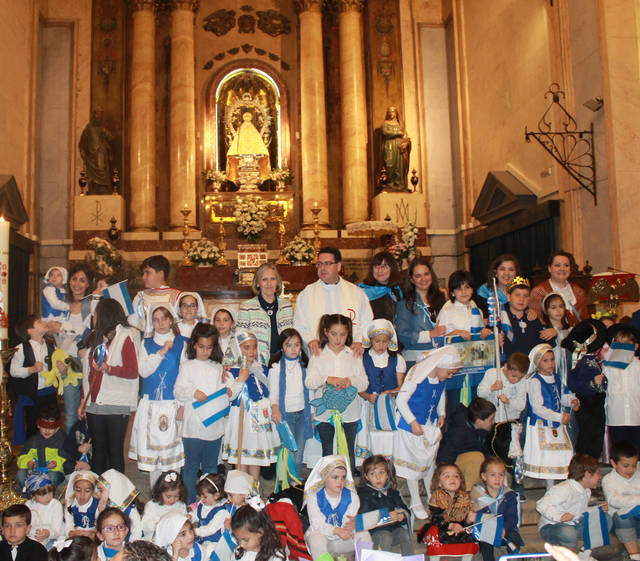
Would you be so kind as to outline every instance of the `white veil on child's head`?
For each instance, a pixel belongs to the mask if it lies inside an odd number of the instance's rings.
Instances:
[[[185,296],[189,296],[195,299],[197,306],[197,310],[195,318],[195,323],[202,322],[207,322],[207,316],[206,311],[203,300],[199,293],[195,292],[183,291],[176,300],[174,312],[177,317],[182,321],[182,314],[180,308],[180,304],[182,300]]]
[[[410,369],[406,379],[414,383],[418,384],[422,383],[431,372],[436,368],[443,368],[452,370],[461,368],[462,364],[461,356],[455,347],[449,345],[425,352],[420,360]]]
[[[363,335],[362,342],[363,347],[368,348],[371,346],[371,339],[379,335],[387,335],[390,339],[388,347],[388,350],[393,351],[398,351],[398,344],[396,332],[393,325],[389,320],[383,318],[379,318],[373,320],[367,327]]]
[[[74,499],[74,486],[77,481],[85,480],[90,482],[94,488],[94,497],[95,495],[95,488],[98,477],[93,471],[85,470],[73,471],[68,480],[65,492],[65,503],[66,507],[70,507],[73,503]]]
[[[528,356],[529,358],[529,368],[526,376],[531,376],[538,368],[539,363],[542,357],[549,351],[553,352],[553,348],[549,344],[543,343],[535,346],[530,352]]]
[[[189,519],[186,515],[177,510],[173,510],[161,517],[157,524],[153,539],[153,543],[165,549],[169,548],[174,543],[181,531],[184,525]]]
[[[325,485],[325,481],[330,472],[337,468],[342,468],[346,470],[346,475],[345,488],[355,492],[355,484],[351,472],[348,459],[343,455],[329,455],[322,458],[314,467],[305,484],[304,492],[303,505],[305,504],[310,496],[318,493]]]
[[[123,511],[127,509],[135,499],[139,493],[137,489],[129,479],[122,473],[114,469],[109,469],[98,477],[97,481],[103,485],[108,489],[109,493],[108,501],[110,506],[114,506]]]
[[[168,302],[152,302],[147,308],[146,318],[145,331],[144,335],[147,337],[153,335],[154,331],[153,324],[153,313],[160,308],[164,308],[169,314],[172,317],[174,324],[177,324],[178,318],[175,311],[175,306]]]

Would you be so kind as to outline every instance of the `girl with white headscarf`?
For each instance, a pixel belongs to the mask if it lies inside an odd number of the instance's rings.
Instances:
[[[527,477],[547,480],[547,487],[552,487],[554,480],[566,480],[568,473],[568,466],[573,454],[573,448],[566,427],[570,419],[570,408],[576,410],[579,406],[578,400],[562,383],[559,376],[555,372],[555,365],[553,349],[549,344],[539,344],[533,348],[529,354],[530,365],[527,383],[527,392],[529,405],[524,452],[524,470]]]
[[[164,548],[172,557],[173,561],[204,561],[209,558],[211,547],[209,544],[201,545],[195,542],[195,531],[191,522],[187,515],[176,511],[171,511],[163,516],[159,521],[153,538],[153,542],[160,547]]]
[[[199,322],[207,322],[207,316],[203,301],[200,295],[196,292],[182,292],[176,302],[175,313],[178,318],[177,325],[181,335],[186,338],[190,337],[194,327]]]
[[[461,366],[461,359],[457,350],[449,345],[425,353],[423,360],[411,368],[396,398],[396,405],[399,413],[397,425],[398,429],[394,432],[393,449],[394,465],[398,476],[406,478],[411,497],[410,509],[417,518],[426,519],[427,514],[419,494],[419,480],[423,479],[428,494],[441,436],[441,428],[445,421],[446,383]]]
[[[306,503],[310,526],[304,537],[313,560],[328,552],[332,554],[354,552],[355,542],[359,540],[371,541],[368,531],[355,532],[355,518],[358,513],[360,502],[346,457],[342,455],[330,455],[322,458],[314,467],[305,484],[303,507]]]
[[[150,472],[150,484],[153,485],[163,471],[180,470],[184,463],[184,453],[178,421],[180,402],[175,399],[174,388],[180,365],[185,359],[186,339],[179,334],[173,309],[169,304],[155,304],[149,307],[147,318],[147,329],[151,331],[151,336],[145,337],[140,348],[139,359],[142,397],[139,402],[132,432],[128,457],[137,461],[139,470]]]

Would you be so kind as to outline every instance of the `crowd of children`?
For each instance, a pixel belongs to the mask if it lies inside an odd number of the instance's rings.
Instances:
[[[98,303],[96,326],[87,343],[85,395],[77,423],[68,436],[62,431],[54,377],[44,375],[51,367],[52,345],[46,340],[47,322],[64,317],[64,268],[50,269],[42,300],[45,319],[28,315],[16,328],[23,341],[11,364],[12,389],[17,395],[16,422],[27,436],[18,463],[17,482],[28,503],[3,511],[0,559],[46,559],[47,552],[79,547],[77,539],[89,538],[99,559],[111,559],[130,542],[148,539],[167,551],[174,560],[232,559],[270,561],[288,558],[280,535],[258,495],[261,469],[275,463],[277,481],[304,484],[303,500],[293,511],[304,519],[304,537],[310,558],[351,553],[360,540],[383,550],[397,549],[406,556],[414,551],[414,523],[429,518],[418,537],[435,553],[443,551],[482,555],[483,561],[493,561],[497,546],[516,553],[525,544],[519,532],[522,475],[546,481],[547,493],[537,503],[540,533],[547,542],[576,548],[583,533],[592,490],[600,483],[599,463],[608,425],[612,471],[601,482],[606,500],[599,508],[633,560],[639,560],[640,485],[636,472],[640,442],[640,362],[636,356],[640,333],[624,323],[607,328],[598,320],[584,320],[569,329],[564,295],[552,291],[542,299],[540,316],[529,307],[530,283],[518,275],[503,275],[499,339],[505,361],[499,369],[489,368],[481,378],[451,383],[464,361],[454,345],[442,344],[424,352],[408,371],[392,321],[379,318],[362,327],[363,355],[352,348],[352,319],[340,314],[323,315],[318,330],[321,352],[308,358],[300,332],[288,327],[277,336],[277,351],[265,365],[254,332],[236,328],[234,310],[217,307],[208,322],[201,296],[166,287],[167,263],[153,259],[143,264],[146,292],[134,300],[133,321],[145,335],[139,340],[124,323],[125,317]],[[434,321],[444,337],[486,338],[491,332],[474,297],[470,273],[456,270],[449,280],[449,298]],[[142,471],[149,472],[151,499],[140,509],[137,489],[124,474],[123,463],[102,447],[96,452],[91,429],[103,416],[105,430],[114,425],[121,445],[130,411],[136,411],[128,453]],[[398,477],[406,480],[411,504],[406,506],[398,490]],[[140,381],[128,375],[131,363],[127,353],[133,353]],[[497,535],[490,539],[479,529],[492,527],[499,518]],[[55,498],[57,485],[66,484],[62,502]],[[217,474],[221,461],[237,469]],[[468,405],[457,403],[465,390]],[[304,482],[305,465],[313,469]],[[421,499],[420,480],[428,502]]]

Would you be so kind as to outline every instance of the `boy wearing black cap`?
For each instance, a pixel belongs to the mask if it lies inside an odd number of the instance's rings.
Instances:
[[[607,386],[607,380],[603,373],[603,355],[602,351],[607,339],[607,330],[603,323],[594,319],[588,319],[580,322],[571,330],[561,345],[572,352],[572,362],[573,366],[569,371],[567,377],[567,385],[580,401],[580,407],[576,414],[578,425],[578,435],[575,447],[576,454],[587,454],[595,458],[599,458],[602,451],[605,429],[605,402]]]

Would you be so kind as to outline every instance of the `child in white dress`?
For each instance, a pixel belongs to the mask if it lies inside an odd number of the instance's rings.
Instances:
[[[31,511],[31,529],[29,533],[29,537],[40,542],[49,550],[55,541],[64,535],[63,518],[63,507],[59,500],[54,498],[55,487],[45,474],[40,472],[36,472],[26,478],[24,491],[30,499],[25,503]]]

